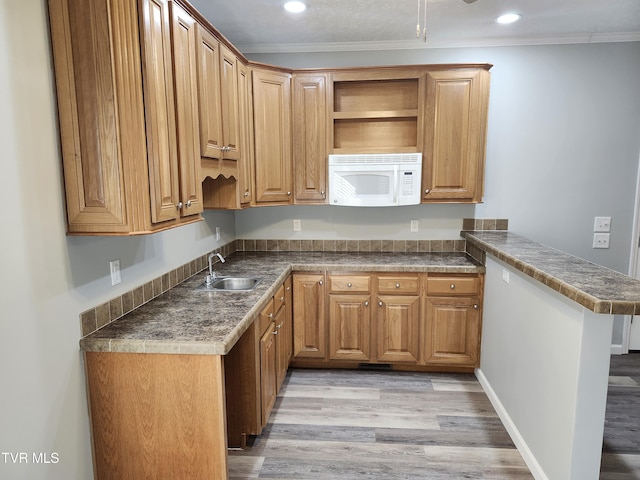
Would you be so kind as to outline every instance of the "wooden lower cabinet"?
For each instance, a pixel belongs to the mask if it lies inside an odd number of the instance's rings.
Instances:
[[[225,413],[224,357],[219,355],[201,355],[99,352],[84,352],[94,460],[94,477],[99,480],[166,478],[185,480],[227,479],[227,449]]]
[[[420,299],[418,295],[384,295],[378,297],[376,318],[377,322],[377,353],[376,360],[385,363],[401,362],[406,363],[417,363],[419,359],[419,343],[421,327]]]
[[[327,356],[327,320],[325,314],[325,273],[293,273],[293,359],[308,359],[325,360]]]
[[[334,360],[353,360],[366,362],[370,360],[370,294],[355,294],[351,295],[341,294],[329,294],[329,342],[330,352],[329,359]]]
[[[307,367],[357,367],[363,364],[390,364],[393,368],[470,371],[479,365],[481,317],[482,276],[477,274],[394,274],[338,274],[326,273],[327,290],[323,284],[325,274],[302,274],[294,274],[293,326],[294,330],[294,366]]]
[[[267,423],[278,392],[286,375],[291,356],[292,334],[291,321],[292,315],[291,288],[292,283],[290,277],[283,284],[229,353],[225,357],[225,381],[226,393],[228,446],[233,447],[242,447],[246,445],[247,437],[251,435],[259,435]]]
[[[427,330],[424,339],[424,360],[425,364],[468,365],[478,365],[480,350],[480,298],[426,297],[426,305]]]

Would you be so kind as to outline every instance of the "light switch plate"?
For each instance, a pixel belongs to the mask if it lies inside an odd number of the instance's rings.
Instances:
[[[410,231],[414,233],[419,231],[419,224],[418,220],[411,220],[410,229]]]
[[[294,219],[293,222],[293,231],[297,232],[301,231],[301,220],[299,219]]]
[[[117,260],[110,261],[110,269],[111,281],[111,285],[114,286],[121,283],[120,261],[119,259]]]

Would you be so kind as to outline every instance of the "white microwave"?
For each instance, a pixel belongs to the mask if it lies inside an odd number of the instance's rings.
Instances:
[[[420,204],[422,165],[422,153],[407,153],[405,154],[353,154],[329,155],[329,185],[328,189],[330,205],[373,207],[380,206],[394,206]]]

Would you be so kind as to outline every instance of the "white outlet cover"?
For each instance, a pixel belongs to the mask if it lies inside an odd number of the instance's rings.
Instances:
[[[294,219],[293,222],[293,231],[301,231],[301,220],[299,219]]]
[[[114,286],[121,283],[120,261],[119,259],[110,262],[111,285]]]
[[[611,217],[595,217],[594,222],[594,232],[610,232],[611,230]]]
[[[510,279],[510,275],[508,270],[504,269],[502,271],[502,279],[505,283],[509,283]]]
[[[413,232],[418,232],[419,228],[419,224],[418,220],[411,220],[410,227],[410,231]]]
[[[593,242],[593,248],[596,249],[608,249],[609,247],[610,235],[609,233],[594,233]]]

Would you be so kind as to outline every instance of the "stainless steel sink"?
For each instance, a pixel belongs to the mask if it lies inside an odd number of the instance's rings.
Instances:
[[[238,292],[243,291],[245,292],[254,290],[262,279],[258,277],[218,277],[208,286],[205,282],[199,286],[197,290],[210,291],[223,291]]]

